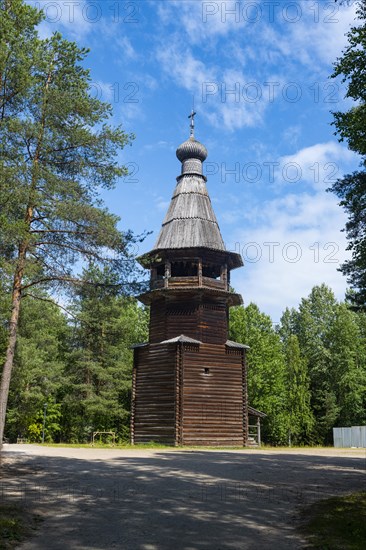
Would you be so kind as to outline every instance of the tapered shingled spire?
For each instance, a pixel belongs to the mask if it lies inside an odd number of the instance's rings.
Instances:
[[[214,250],[225,251],[225,247],[206,187],[206,178],[202,172],[202,164],[207,157],[207,150],[205,146],[195,139],[193,130],[194,126],[193,117],[195,113],[193,111],[190,116],[191,120],[191,137],[180,145],[175,153],[182,164],[181,174],[177,179],[177,184],[170,205],[154,248],[154,250],[192,248],[208,248]]]

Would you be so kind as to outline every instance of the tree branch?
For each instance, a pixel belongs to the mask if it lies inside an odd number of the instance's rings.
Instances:
[[[29,288],[38,284],[55,281],[64,282],[71,282],[74,284],[92,284],[94,283],[89,283],[80,279],[69,277],[65,277],[56,276],[52,277],[45,277],[41,279],[32,282],[26,285],[21,287],[21,291],[25,290]]]
[[[48,302],[58,307],[66,312],[66,313],[74,318],[78,319],[76,316],[64,307],[59,304],[53,300],[52,300],[49,298],[42,297],[35,295],[31,293],[27,293],[22,295],[22,298],[30,297],[37,300]]]

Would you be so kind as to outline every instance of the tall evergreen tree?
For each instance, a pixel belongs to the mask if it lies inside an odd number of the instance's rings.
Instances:
[[[353,27],[347,34],[348,40],[348,46],[336,63],[332,77],[342,76],[344,82],[348,83],[346,97],[352,99],[356,102],[352,108],[345,112],[333,112],[336,131],[341,141],[346,140],[350,149],[361,155],[362,161],[362,169],[351,174],[345,176],[334,183],[330,190],[341,199],[340,205],[344,208],[348,216],[348,220],[345,228],[349,244],[348,249],[352,251],[352,259],[344,262],[340,269],[346,276],[353,290],[349,297],[355,307],[366,309],[366,156],[366,70],[366,0],[358,0],[357,5],[357,11],[358,25]]]
[[[34,56],[38,41],[36,26],[43,18],[43,13],[20,0],[0,0],[0,121],[8,118],[13,114],[19,113],[24,105],[26,96],[32,81],[32,72],[34,65]]]
[[[77,319],[74,327],[72,345],[65,374],[65,381],[63,391],[63,399],[62,439],[70,441],[90,440],[92,431],[115,431],[119,438],[126,439],[129,433],[132,369],[132,354],[131,345],[147,339],[148,311],[139,307],[135,299],[110,294],[100,282],[108,280],[111,286],[116,282],[116,275],[109,270],[102,271],[95,266],[91,266],[84,273],[85,280],[89,282],[77,290],[77,301],[73,310]],[[96,283],[93,287],[90,281]]]
[[[29,43],[31,64],[28,81],[21,86],[16,105],[7,98],[9,87],[2,85],[0,105],[11,106],[0,122],[0,184],[2,211],[0,219],[0,276],[11,280],[11,313],[9,323],[9,335],[0,388],[0,446],[2,441],[7,400],[16,343],[21,298],[32,293],[33,287],[50,288],[79,282],[72,268],[84,258],[98,262],[112,261],[122,284],[131,266],[127,261],[131,233],[122,234],[117,228],[118,219],[104,208],[98,196],[100,188],[111,189],[119,178],[128,172],[117,161],[117,154],[132,139],[120,127],[114,128],[107,123],[111,115],[111,106],[91,97],[89,72],[82,64],[88,52],[56,33],[47,40],[32,39]],[[2,2],[1,7],[7,11],[7,23],[14,28],[0,38],[0,55],[8,49],[8,36],[15,32],[18,24],[20,2]],[[5,56],[5,68],[2,74],[10,74],[10,65],[21,65],[21,59]],[[30,18],[24,25],[23,33],[33,36],[35,21]]]
[[[49,302],[47,296],[39,295],[40,301],[29,298],[25,299],[22,306],[22,314],[20,320],[17,346],[14,361],[14,369],[10,389],[7,428],[7,436],[14,442],[18,436],[40,442],[42,429],[44,408],[47,404],[47,418],[45,434],[47,440],[52,440],[57,437],[60,430],[61,404],[59,396],[64,380],[68,335],[69,330],[66,317],[62,314],[57,306]]]
[[[331,360],[329,368],[335,390],[339,412],[337,424],[343,426],[361,425],[366,423],[366,368],[364,342],[362,341],[361,328],[358,321],[358,315],[352,311],[344,304],[338,304],[336,308],[336,314],[333,326],[331,327],[330,342]]]
[[[310,390],[310,383],[309,379],[306,359],[302,357],[297,336],[293,334],[288,337],[284,345],[286,365],[286,386],[287,390],[286,405],[290,417],[289,428],[289,442],[292,444],[309,444],[312,439],[312,434],[314,426],[314,419],[310,404],[311,395]]]

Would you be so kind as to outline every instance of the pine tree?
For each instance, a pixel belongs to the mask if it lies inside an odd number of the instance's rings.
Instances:
[[[111,294],[98,282],[108,280],[112,286],[117,276],[109,270],[102,271],[93,265],[84,272],[85,280],[96,282],[95,287],[88,284],[81,286],[77,291],[76,302],[73,309],[76,319],[73,331],[72,348],[65,373],[65,380],[63,400],[63,423],[62,434],[63,440],[74,441],[89,441],[93,431],[115,431],[120,439],[128,439],[129,430],[132,369],[132,354],[131,345],[137,342],[146,340],[148,320],[147,311],[139,307],[135,299]]]
[[[331,375],[334,381],[335,392],[337,397],[337,403],[339,407],[339,414],[337,425],[343,426],[362,425],[366,422],[366,368],[364,344],[360,332],[360,327],[358,321],[359,315],[350,310],[345,304],[338,304],[336,310],[336,314],[330,337],[332,357],[330,367]]]
[[[7,428],[7,436],[12,441],[16,441],[16,437],[22,437],[32,441],[41,441],[44,407],[47,403],[46,441],[56,439],[60,429],[61,404],[58,396],[64,380],[64,375],[68,329],[66,317],[62,314],[57,306],[47,301],[48,297],[43,294],[39,296],[40,300],[29,298],[25,299],[22,306],[22,315],[20,320],[17,346],[14,361],[14,369],[10,389]]]
[[[332,77],[342,76],[342,81],[348,84],[346,96],[356,102],[347,112],[333,112],[336,131],[341,141],[346,140],[350,149],[361,155],[361,169],[338,180],[334,184],[329,190],[336,194],[341,199],[340,204],[345,210],[348,216],[348,220],[345,228],[349,244],[348,249],[352,251],[352,258],[344,262],[340,269],[347,277],[347,281],[351,285],[353,292],[349,293],[349,299],[356,308],[366,309],[366,156],[366,74],[365,70],[366,62],[366,0],[358,0],[356,9],[357,13],[358,25],[351,28],[347,34],[348,40],[348,45],[341,57],[337,59]]]
[[[37,18],[34,14],[20,26],[22,35],[29,33],[29,58],[31,62],[28,80],[20,85],[16,100],[9,93],[15,83],[1,87],[0,104],[5,105],[5,114],[0,123],[0,183],[2,214],[0,218],[0,274],[11,287],[11,310],[8,342],[0,389],[0,446],[2,442],[7,400],[17,336],[21,298],[27,295],[35,295],[32,288],[56,289],[79,281],[73,267],[84,258],[102,263],[109,261],[119,275],[119,283],[123,284],[131,268],[128,246],[132,239],[131,233],[121,233],[117,228],[118,219],[104,208],[98,195],[101,188],[109,189],[128,171],[116,161],[118,152],[132,139],[120,127],[114,128],[107,123],[111,115],[111,106],[92,97],[89,92],[90,82],[89,71],[82,66],[88,51],[64,39],[57,32],[48,40],[34,39],[34,26]],[[11,28],[0,39],[2,79],[12,71],[12,67],[21,66],[22,58],[17,48],[10,57],[3,54],[9,49],[9,37],[16,33],[22,3],[2,1],[1,8],[6,10],[6,20]]]
[[[31,85],[34,62],[34,56],[38,41],[36,26],[44,17],[41,12],[20,0],[0,0],[0,117],[1,121],[21,112],[26,96]]]

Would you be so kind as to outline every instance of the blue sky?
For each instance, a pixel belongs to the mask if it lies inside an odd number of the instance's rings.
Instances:
[[[345,34],[354,20],[355,5],[339,7],[332,1],[249,0],[237,2],[187,0],[125,1],[48,0],[28,3],[45,8],[46,20],[39,30],[43,37],[56,30],[91,50],[87,60],[92,76],[92,93],[114,105],[114,122],[137,136],[132,145],[123,151],[121,159],[130,166],[132,174],[104,196],[107,206],[121,217],[121,227],[139,233],[145,230],[153,231],[137,252],[142,253],[153,247],[180,170],[174,151],[189,135],[189,115],[194,97],[196,116],[196,137],[206,145],[209,155],[205,165],[209,192],[227,248],[241,253],[246,266],[233,273],[233,284],[247,303],[254,301],[277,322],[285,306],[296,306],[315,284],[325,283],[332,287],[338,298],[343,299],[347,284],[336,268],[347,256],[344,232],[345,216],[333,195],[325,191],[337,178],[357,168],[360,160],[334,137],[331,110],[346,110],[350,104],[344,99],[345,89],[341,81],[329,80],[333,63],[346,44]]]

